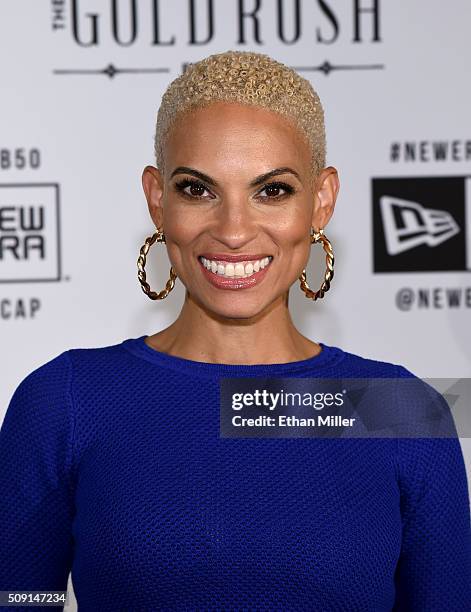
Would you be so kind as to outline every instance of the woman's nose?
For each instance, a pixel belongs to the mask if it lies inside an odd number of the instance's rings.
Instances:
[[[223,201],[215,212],[215,221],[212,227],[212,236],[219,241],[224,243],[231,248],[235,249],[248,242],[256,236],[258,227],[255,215],[255,211],[251,209],[250,204],[246,199],[240,198],[231,198]]]

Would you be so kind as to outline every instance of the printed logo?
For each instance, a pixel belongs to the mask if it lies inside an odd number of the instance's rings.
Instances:
[[[59,200],[59,184],[0,184],[0,283],[22,282],[53,281],[61,280]]]
[[[459,227],[449,212],[426,208],[418,203],[408,200],[386,196],[382,196],[379,201],[387,251],[389,255],[395,255],[419,245],[424,244],[435,246],[447,240],[460,231]]]
[[[372,178],[374,272],[408,272],[471,271],[471,177],[459,176],[460,177],[380,178]]]

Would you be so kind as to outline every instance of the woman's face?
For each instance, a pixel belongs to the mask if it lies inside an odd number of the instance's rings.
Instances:
[[[262,108],[224,102],[217,102],[184,116],[170,132],[165,149],[165,174],[149,165],[143,172],[143,184],[152,218],[156,226],[164,230],[169,260],[192,298],[211,311],[225,317],[244,318],[256,316],[275,302],[281,300],[306,266],[310,252],[310,228],[324,227],[332,213],[339,185],[336,168],[325,168],[314,183],[309,146],[291,123],[278,114]],[[243,262],[229,261],[233,255],[243,255]]]

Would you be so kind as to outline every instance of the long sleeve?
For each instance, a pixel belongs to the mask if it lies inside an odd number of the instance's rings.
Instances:
[[[64,352],[27,375],[15,390],[7,409],[0,433],[0,590],[66,590],[73,554],[72,522],[74,513],[72,468],[73,458],[72,434],[73,430],[72,404],[70,390],[72,372],[70,356]],[[14,608],[4,606],[0,609],[10,610]]]
[[[394,611],[433,612],[462,612],[471,610],[471,541],[469,497],[465,465],[459,438],[432,438],[412,439],[398,438],[402,525],[402,548],[395,576],[396,596]]]

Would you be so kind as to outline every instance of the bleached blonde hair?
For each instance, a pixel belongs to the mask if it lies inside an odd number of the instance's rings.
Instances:
[[[164,169],[164,150],[167,136],[175,121],[187,111],[197,109],[217,101],[231,101],[265,108],[279,113],[290,120],[298,129],[309,145],[311,152],[311,169],[315,177],[325,165],[326,147],[324,112],[318,95],[308,80],[302,77],[293,69],[265,54],[248,51],[239,51],[229,50],[225,52],[211,55],[195,63],[189,64],[185,72],[172,81],[164,93],[157,115],[154,143],[154,150],[157,168]]]

